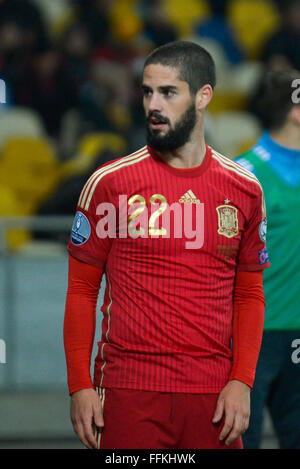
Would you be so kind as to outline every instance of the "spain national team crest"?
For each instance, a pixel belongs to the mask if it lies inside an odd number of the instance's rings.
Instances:
[[[239,234],[238,219],[238,211],[235,207],[228,205],[221,205],[216,208],[218,215],[218,234],[222,235],[228,238],[231,238]]]

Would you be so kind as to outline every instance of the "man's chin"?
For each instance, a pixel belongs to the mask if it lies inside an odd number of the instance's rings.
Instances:
[[[168,132],[168,130],[167,128],[163,128],[166,126],[162,127],[154,128],[148,128],[148,134],[152,136],[157,136],[159,135],[166,136]]]
[[[149,145],[154,147],[155,149],[155,146],[159,146],[164,145],[164,141],[163,136],[161,136],[160,132],[155,132],[148,136],[147,140]]]
[[[161,139],[148,139],[147,142],[148,145],[155,150],[159,152],[165,152],[172,151],[177,148],[175,148],[171,145],[170,144],[165,142]]]

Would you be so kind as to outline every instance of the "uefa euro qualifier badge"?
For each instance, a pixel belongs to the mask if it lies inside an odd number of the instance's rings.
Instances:
[[[261,240],[265,243],[266,243],[267,225],[267,220],[265,217],[260,224],[259,227],[259,235]]]
[[[79,212],[76,212],[71,232],[71,240],[74,245],[81,245],[85,243],[89,238],[91,233],[91,229],[90,224],[87,218],[82,212],[78,211]]]

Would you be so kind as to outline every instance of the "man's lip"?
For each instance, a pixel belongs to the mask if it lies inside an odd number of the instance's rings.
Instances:
[[[155,116],[150,116],[152,117],[148,117],[148,122],[152,123],[156,123],[165,124],[169,122],[167,121],[162,118]]]
[[[166,125],[167,125],[166,123],[162,122],[157,122],[159,123],[151,122],[150,120],[150,123],[151,127],[156,129],[161,128],[162,128]]]

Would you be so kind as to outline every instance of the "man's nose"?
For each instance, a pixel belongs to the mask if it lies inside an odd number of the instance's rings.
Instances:
[[[150,99],[149,100],[149,112],[157,111],[160,112],[162,111],[162,101],[160,95],[157,93],[153,93]]]

